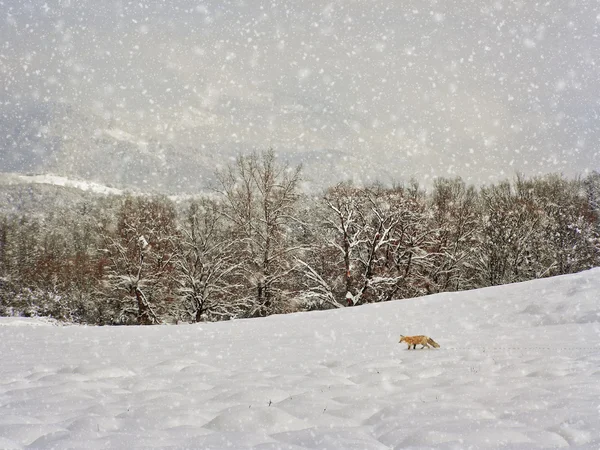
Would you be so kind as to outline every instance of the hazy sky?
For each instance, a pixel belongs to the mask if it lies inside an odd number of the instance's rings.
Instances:
[[[0,0],[0,112],[13,120],[25,108],[64,103],[113,130],[133,142],[155,140],[172,145],[197,146],[199,154],[217,148],[273,148],[308,163],[316,157],[333,159],[345,176],[387,179],[414,175],[424,180],[433,175],[459,175],[476,182],[512,175],[519,170],[527,175],[560,170],[570,175],[600,168],[600,2],[591,0],[535,2],[531,1],[415,0],[295,1],[198,1]]]

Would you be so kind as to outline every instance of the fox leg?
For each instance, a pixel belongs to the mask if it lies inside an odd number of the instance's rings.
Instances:
[[[418,344],[413,344],[413,349],[416,349],[416,345]]]

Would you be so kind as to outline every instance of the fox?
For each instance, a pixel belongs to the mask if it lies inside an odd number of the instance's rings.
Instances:
[[[430,347],[439,348],[440,346],[434,340],[427,336],[422,335],[412,336],[405,336],[401,335],[399,343],[404,342],[408,344],[408,350],[410,350],[412,344],[414,350],[417,344],[422,345],[421,349]]]

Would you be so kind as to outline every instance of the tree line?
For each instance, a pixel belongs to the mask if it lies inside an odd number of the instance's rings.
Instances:
[[[238,157],[235,163],[218,172],[211,193],[179,204],[166,197],[133,195],[100,197],[38,214],[1,214],[0,219],[0,315],[42,315],[79,323],[100,324],[152,324],[227,320],[298,311],[335,308],[498,285],[576,272],[600,265],[600,173],[572,180],[556,174],[528,179],[522,176],[478,189],[459,179],[438,178],[428,193],[415,182],[392,187],[375,184],[364,188],[343,182],[314,197],[300,191],[301,168],[282,165],[271,151]]]

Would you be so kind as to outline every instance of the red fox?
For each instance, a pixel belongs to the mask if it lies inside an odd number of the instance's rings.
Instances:
[[[436,348],[441,347],[434,340],[427,336],[422,335],[412,336],[402,336],[401,334],[399,343],[404,342],[408,344],[409,351],[412,344],[414,350],[417,344],[422,345],[421,349],[425,348],[425,347],[429,348],[430,346]]]

